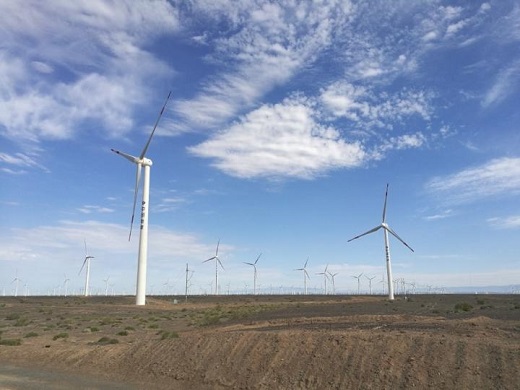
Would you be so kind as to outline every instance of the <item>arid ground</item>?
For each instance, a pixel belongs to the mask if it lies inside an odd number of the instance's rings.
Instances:
[[[391,303],[383,297],[367,296],[252,296],[191,297],[186,304],[182,297],[149,297],[146,306],[136,307],[132,297],[0,297],[0,368],[0,389],[66,388],[46,385],[46,375],[77,382],[77,388],[196,389],[520,389],[520,295],[413,295],[407,298],[399,297]],[[98,382],[84,385],[81,378],[89,378]]]

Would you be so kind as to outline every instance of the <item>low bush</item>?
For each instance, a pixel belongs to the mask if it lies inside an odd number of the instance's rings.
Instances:
[[[25,333],[24,338],[36,337],[40,335],[39,334],[35,332],[30,332],[26,334]]]
[[[53,338],[53,340],[57,340],[61,338],[65,339],[69,337],[69,334],[67,333],[60,333],[56,335]]]
[[[466,302],[461,302],[463,303],[457,303],[454,308],[455,312],[459,312],[462,311],[467,312],[472,310],[473,308],[474,307],[470,304]]]
[[[22,344],[22,343],[21,339],[4,339],[0,340],[0,345],[9,346],[18,346]]]

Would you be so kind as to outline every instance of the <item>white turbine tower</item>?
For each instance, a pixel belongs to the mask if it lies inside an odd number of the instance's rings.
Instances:
[[[327,264],[324,271],[320,273],[317,273],[317,275],[323,275],[324,277],[324,290],[326,296],[327,294],[327,286],[328,274],[327,270],[328,268],[328,264]]]
[[[130,241],[134,219],[135,211],[141,176],[141,170],[144,169],[143,180],[143,192],[141,208],[140,231],[138,258],[137,283],[136,288],[136,305],[145,305],[146,301],[146,281],[147,265],[148,243],[148,220],[149,198],[150,176],[150,168],[153,164],[152,160],[145,157],[147,151],[158,124],[161,118],[172,91],[170,91],[156,121],[150,136],[141,153],[138,157],[127,154],[117,150],[110,149],[115,153],[125,158],[136,165],[136,179],[134,193],[133,210],[130,227],[129,240]]]
[[[360,293],[360,279],[363,274],[364,273],[362,273],[357,276],[352,276],[352,277],[357,279],[358,288],[357,291],[357,295],[361,294]]]
[[[219,263],[223,270],[224,268],[218,256],[218,253],[220,240],[218,240],[216,251],[214,256],[204,261],[203,262],[203,263],[215,260],[215,295],[219,295],[218,282],[218,264],[219,266]]]
[[[391,262],[389,242],[388,233],[392,234],[395,237],[405,245],[409,249],[413,252],[415,251],[399,237],[396,232],[391,229],[386,222],[386,212],[388,189],[389,185],[387,183],[386,189],[384,205],[382,219],[382,223],[378,226],[368,231],[347,241],[349,242],[361,237],[377,231],[382,228],[384,232],[385,249],[386,257],[387,274],[388,284],[388,299],[393,301],[394,297],[394,292],[391,266]]]
[[[254,269],[254,282],[253,295],[256,295],[257,276],[257,270],[256,265],[262,254],[261,252],[254,263],[245,262],[243,263],[252,266]]]
[[[89,288],[90,268],[90,260],[94,258],[94,256],[90,256],[88,253],[87,247],[86,240],[84,241],[85,247],[85,258],[81,268],[78,274],[79,276],[85,265],[86,263],[86,276],[85,283],[84,296],[89,296]]]
[[[103,280],[105,283],[105,296],[108,296],[108,284],[110,277],[109,275],[106,279],[103,279]]]
[[[307,258],[307,259],[303,267],[304,268],[296,269],[294,270],[299,271],[303,271],[304,287],[304,294],[307,295],[307,279],[311,280],[310,279],[309,275],[306,269],[307,264],[309,260],[309,258]]]

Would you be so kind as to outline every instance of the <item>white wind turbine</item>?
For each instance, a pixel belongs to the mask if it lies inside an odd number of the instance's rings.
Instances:
[[[105,283],[105,296],[108,296],[108,284],[110,277],[109,275],[106,279],[103,279],[103,280]]]
[[[139,157],[133,156],[111,148],[113,152],[125,158],[136,165],[136,179],[134,192],[133,211],[131,219],[131,223],[129,237],[130,241],[134,219],[135,211],[141,176],[141,170],[144,169],[143,180],[143,192],[141,208],[140,231],[138,258],[137,283],[136,288],[136,305],[145,305],[146,301],[146,281],[147,265],[148,243],[148,220],[149,198],[150,176],[150,168],[153,164],[152,160],[145,157],[147,151],[158,124],[161,118],[172,91],[170,91],[156,121],[152,131]]]
[[[14,296],[17,297],[18,295],[19,282],[22,280],[18,278],[18,272],[16,269],[16,272],[15,277],[11,283],[11,284],[15,283],[15,289]]]
[[[219,295],[218,282],[218,267],[219,263],[220,265],[224,271],[224,268],[218,256],[218,253],[220,240],[218,240],[216,251],[214,256],[204,261],[203,262],[203,263],[215,260],[215,295]]]
[[[68,284],[70,281],[69,277],[68,279],[65,273],[64,276],[65,277],[63,285],[64,285],[64,296],[66,297],[68,294]]]
[[[324,271],[320,273],[317,273],[317,275],[323,275],[324,277],[324,290],[326,296],[327,294],[327,286],[328,274],[327,270],[328,268],[328,264],[327,264]]]
[[[360,279],[363,274],[364,273],[362,273],[357,276],[352,276],[352,277],[357,279],[358,288],[357,291],[357,295],[361,294],[360,293]]]
[[[386,212],[388,189],[389,185],[387,183],[386,189],[384,205],[383,213],[382,218],[382,223],[376,227],[347,241],[349,242],[361,237],[377,231],[382,228],[384,232],[385,249],[386,257],[387,274],[388,282],[388,296],[389,300],[394,300],[394,292],[391,265],[391,261],[389,243],[388,233],[392,234],[395,237],[405,245],[409,249],[413,252],[415,251],[399,237],[396,232],[391,229],[386,222]]]
[[[372,281],[375,277],[376,276],[370,277],[369,278],[366,274],[365,276],[369,282],[369,295],[372,295]]]
[[[338,274],[338,272],[334,273],[331,273],[329,270],[329,274],[331,278],[333,291],[333,295],[337,294],[336,293],[335,286],[335,276],[339,275]]]
[[[84,296],[89,296],[89,288],[90,268],[90,260],[94,258],[94,256],[90,256],[88,253],[87,247],[86,240],[84,241],[85,247],[85,258],[81,268],[78,274],[79,276],[85,265],[86,263],[86,276],[85,283]]]
[[[306,269],[307,264],[309,260],[309,258],[307,258],[307,259],[303,267],[304,268],[296,269],[294,270],[299,271],[303,271],[304,287],[304,294],[307,295],[307,279],[311,280],[310,279],[309,275]]]
[[[263,253],[260,253],[254,263],[246,262],[243,263],[252,266],[254,269],[254,282],[253,295],[256,295],[257,276],[257,270],[256,265],[262,254]]]

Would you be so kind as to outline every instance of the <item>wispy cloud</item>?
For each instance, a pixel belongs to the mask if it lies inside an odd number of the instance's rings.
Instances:
[[[111,213],[115,211],[113,209],[101,206],[93,205],[86,205],[79,208],[77,209],[82,213],[86,214],[99,213]]]
[[[426,185],[426,189],[432,192],[436,195],[443,196],[449,202],[458,203],[471,202],[477,199],[500,196],[512,196],[520,193],[520,158],[511,158],[507,157],[492,160],[479,166],[466,169],[454,174],[446,176],[433,178]]]
[[[40,164],[32,157],[22,153],[9,154],[0,152],[0,164],[5,165],[16,167],[15,169],[0,165],[0,169],[7,173],[17,174],[21,174],[26,173],[25,168],[37,167],[47,172],[49,171]]]
[[[37,142],[48,139],[57,140],[73,137],[81,127],[82,122],[89,120],[98,121],[109,135],[119,135],[129,131],[133,123],[132,108],[145,101],[151,81],[168,74],[168,67],[144,49],[144,44],[161,34],[179,29],[175,11],[167,1],[148,2],[144,1],[127,3],[123,1],[111,4],[100,1],[65,3],[57,1],[44,2],[31,1],[25,4],[23,16],[17,3],[3,3],[0,8],[5,19],[0,36],[6,49],[0,56],[0,119],[2,135],[14,140],[25,142]]]
[[[487,221],[490,225],[496,228],[503,229],[516,229],[520,228],[520,215],[511,215],[513,216],[503,217],[498,218],[500,217],[489,218]]]

